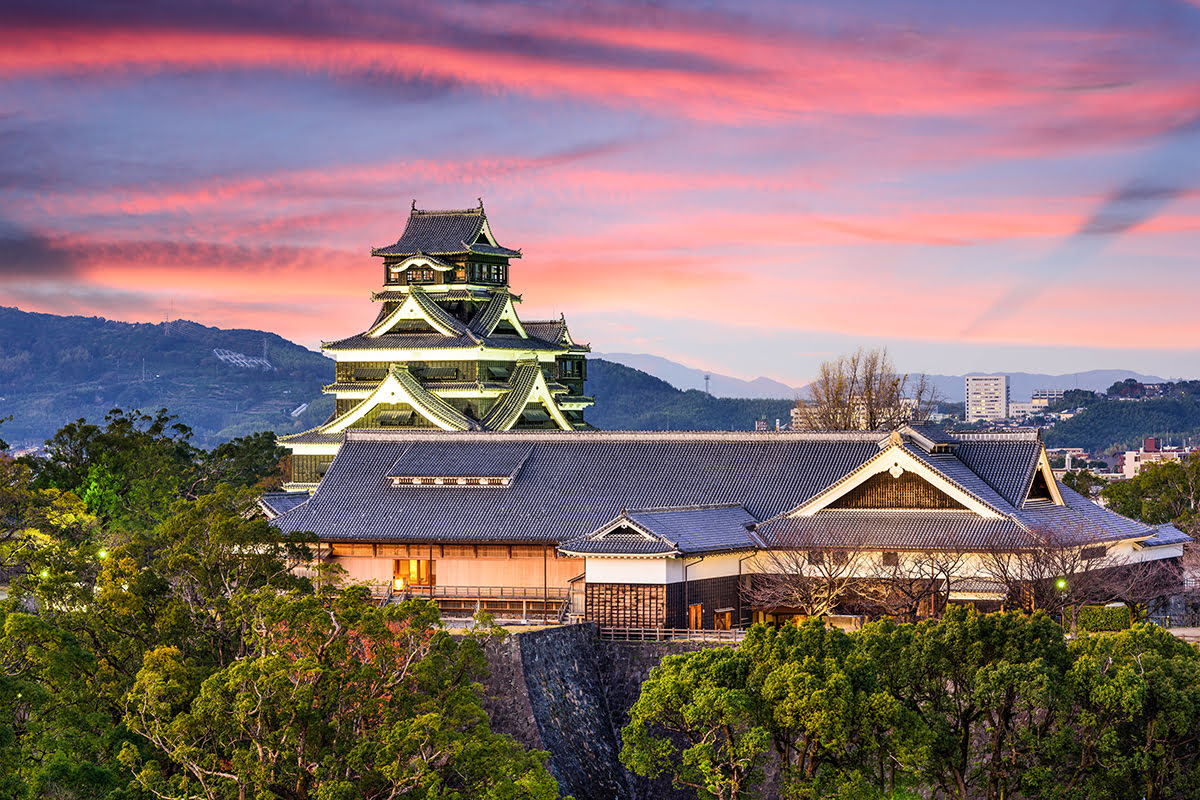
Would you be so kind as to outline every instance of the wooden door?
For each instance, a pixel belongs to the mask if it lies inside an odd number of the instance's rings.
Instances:
[[[727,631],[731,629],[732,617],[732,611],[727,610],[714,613],[714,630],[720,630]]]
[[[688,625],[689,629],[700,629],[702,625],[702,604],[693,604],[688,606]]]

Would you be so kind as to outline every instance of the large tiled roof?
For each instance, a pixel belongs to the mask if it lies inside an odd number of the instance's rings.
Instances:
[[[323,539],[564,542],[590,534],[628,508],[653,508],[735,503],[760,520],[785,512],[879,452],[874,436],[861,434],[698,433],[624,432],[478,432],[465,433],[352,431],[310,502],[272,523],[286,530],[310,530]],[[517,478],[508,486],[391,486],[387,474],[407,448],[420,441],[447,447],[447,459],[484,458],[488,448],[504,443],[522,443],[533,447]],[[440,477],[440,467],[430,462],[430,477]]]
[[[1048,534],[1076,543],[1154,537],[1155,529],[1108,511],[1062,486],[1063,507],[1044,499],[1012,503],[956,453],[963,445],[933,454],[904,441],[904,450],[989,509],[983,516],[970,511],[828,508],[807,516],[787,516],[877,456],[886,440],[877,433],[483,432],[452,433],[351,431],[313,499],[272,523],[286,530],[310,530],[325,540],[550,541],[601,550],[575,541],[596,534],[624,513],[633,528],[649,531],[680,552],[714,542],[724,547],[725,521],[708,523],[727,513],[759,521],[755,535],[776,546],[871,547],[900,550],[1021,548],[1034,546]],[[524,458],[518,474],[507,486],[392,486],[388,475],[408,457],[430,478],[460,475],[495,458],[506,463],[492,470],[501,472],[516,457]],[[998,464],[1025,475],[1037,457],[1037,440],[1018,435],[1005,442],[1002,436],[980,441],[972,460],[1001,487],[1028,486],[1026,478],[1007,480]],[[670,552],[631,540],[613,540],[614,554]],[[742,509],[688,517],[692,506],[738,506]],[[626,513],[631,508],[671,510]]]
[[[1023,506],[1012,515],[1030,529],[1063,542],[1109,541],[1152,536],[1155,528],[1111,512],[1060,483],[1059,490],[1065,504],[1059,507],[1048,500],[1029,500]]]
[[[415,255],[419,253],[435,255],[465,254],[471,252],[509,257],[520,257],[519,251],[483,243],[476,244],[487,218],[481,204],[478,208],[462,210],[430,211],[413,209],[403,232],[397,242],[389,246],[372,249],[374,255]]]

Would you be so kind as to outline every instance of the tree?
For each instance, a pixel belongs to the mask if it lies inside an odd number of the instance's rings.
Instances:
[[[924,784],[961,800],[983,795],[990,800],[1000,800],[1023,790],[1030,796],[1042,796],[1057,757],[1047,733],[1061,714],[1064,700],[1060,689],[1070,660],[1061,628],[1043,615],[998,614],[981,616],[972,609],[951,606],[940,622],[926,621],[913,627],[894,667],[896,677],[887,679],[894,695],[921,718],[928,739],[914,770]]]
[[[1061,755],[1058,797],[1124,800],[1195,797],[1200,790],[1200,655],[1195,648],[1156,626],[1138,625],[1125,632],[1080,637],[1069,646],[1073,660],[1065,681],[1075,703]]]
[[[816,617],[832,613],[843,603],[862,595],[873,556],[864,539],[839,541],[837,547],[828,546],[838,539],[823,531],[806,533],[782,534],[769,550],[764,551],[765,563],[761,573],[753,576],[743,589],[743,599],[754,608],[780,610]]]
[[[481,646],[473,635],[459,641],[438,627],[436,606],[423,600],[377,608],[359,587],[328,597],[289,597],[270,591],[259,592],[248,639],[250,654],[207,676],[196,691],[196,671],[175,647],[150,650],[128,697],[128,724],[170,758],[172,766],[144,761],[134,746],[126,746],[121,758],[137,771],[139,785],[160,797],[263,797],[299,800],[311,797],[378,799],[404,797],[556,798],[558,785],[544,768],[544,756],[528,754],[510,738],[491,733],[474,683],[484,668]]]
[[[808,429],[823,430],[873,430],[894,428],[908,421],[925,419],[938,401],[937,392],[923,374],[911,379],[909,375],[898,373],[885,347],[868,349],[860,347],[856,352],[821,363],[817,376],[809,385],[807,398],[798,402],[794,416],[798,424]]]
[[[1158,461],[1145,464],[1139,473],[1130,480],[1113,483],[1104,488],[1101,494],[1111,509],[1119,513],[1152,525],[1171,523],[1187,530],[1193,529],[1200,517],[1200,453],[1191,453],[1182,461]]]
[[[762,766],[771,747],[770,735],[759,719],[761,707],[758,696],[747,688],[748,662],[737,650],[723,648],[664,658],[642,685],[641,695],[630,710],[630,722],[622,731],[621,761],[632,771],[650,779],[669,772],[676,786],[694,788],[702,799],[731,800],[749,796],[754,786],[762,779]]]

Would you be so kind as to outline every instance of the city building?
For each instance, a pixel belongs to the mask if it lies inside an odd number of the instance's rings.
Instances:
[[[1137,450],[1126,451],[1118,455],[1117,471],[1127,478],[1132,478],[1139,474],[1143,467],[1148,464],[1153,463],[1185,460],[1193,450],[1186,447],[1177,447],[1163,446],[1156,437],[1144,438],[1142,447]]]
[[[742,589],[777,570],[776,554],[802,552],[808,565],[853,563],[855,570],[918,565],[931,553],[958,553],[953,573],[939,578],[945,600],[994,603],[1005,595],[985,566],[987,556],[1022,553],[1051,536],[1084,560],[1115,559],[1124,564],[1178,558],[1188,537],[1169,526],[1149,526],[1114,514],[1056,483],[1038,432],[949,434],[933,426],[911,425],[894,432],[555,432],[546,430],[476,431],[352,429],[312,497],[279,493],[262,499],[274,527],[315,534],[320,558],[343,567],[351,579],[374,582],[383,595],[433,597],[448,615],[487,610],[502,616],[555,619],[582,618],[606,625],[678,628],[727,628],[790,612],[788,608],[754,606]]]
[[[516,429],[576,430],[589,428],[582,413],[594,401],[584,395],[587,346],[574,341],[564,319],[522,321],[515,310],[522,297],[509,289],[510,262],[522,253],[501,245],[493,233],[481,201],[477,208],[446,211],[417,210],[415,201],[405,228],[396,244],[373,249],[371,254],[382,259],[382,289],[371,296],[378,308],[373,321],[363,332],[321,345],[336,362],[334,382],[323,389],[335,397],[335,411],[321,426],[279,439],[292,453],[291,491],[314,491],[350,430],[377,429],[505,430]]]
[[[1064,398],[1066,390],[1060,389],[1037,389],[1032,392],[1031,401],[1032,405],[1036,408],[1045,408],[1056,401]]]
[[[966,422],[1003,420],[1009,416],[1009,390],[1008,377],[1004,375],[989,376],[974,375],[965,377],[966,395]]]

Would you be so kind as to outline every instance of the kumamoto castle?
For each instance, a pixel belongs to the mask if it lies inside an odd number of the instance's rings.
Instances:
[[[1003,570],[1017,574],[1048,543],[1076,565],[1128,571],[1179,559],[1188,537],[1171,526],[1148,526],[1108,511],[1055,481],[1039,432],[953,434],[920,423],[885,432],[671,432],[594,430],[583,417],[593,400],[583,394],[588,347],[575,342],[564,320],[521,321],[516,310],[521,297],[510,290],[510,263],[522,253],[499,244],[482,207],[450,211],[418,211],[415,206],[397,243],[371,251],[383,264],[375,318],[363,332],[322,345],[336,361],[336,378],[324,391],[336,397],[336,411],[323,425],[281,440],[294,456],[289,491],[264,496],[262,503],[275,528],[316,534],[319,558],[342,566],[351,580],[372,582],[383,596],[432,596],[447,617],[487,610],[503,618],[593,621],[603,626],[724,629],[806,613],[826,602],[821,613],[854,612],[863,598],[833,591],[855,578],[910,576],[925,614],[951,601],[998,609],[1015,587]]]

